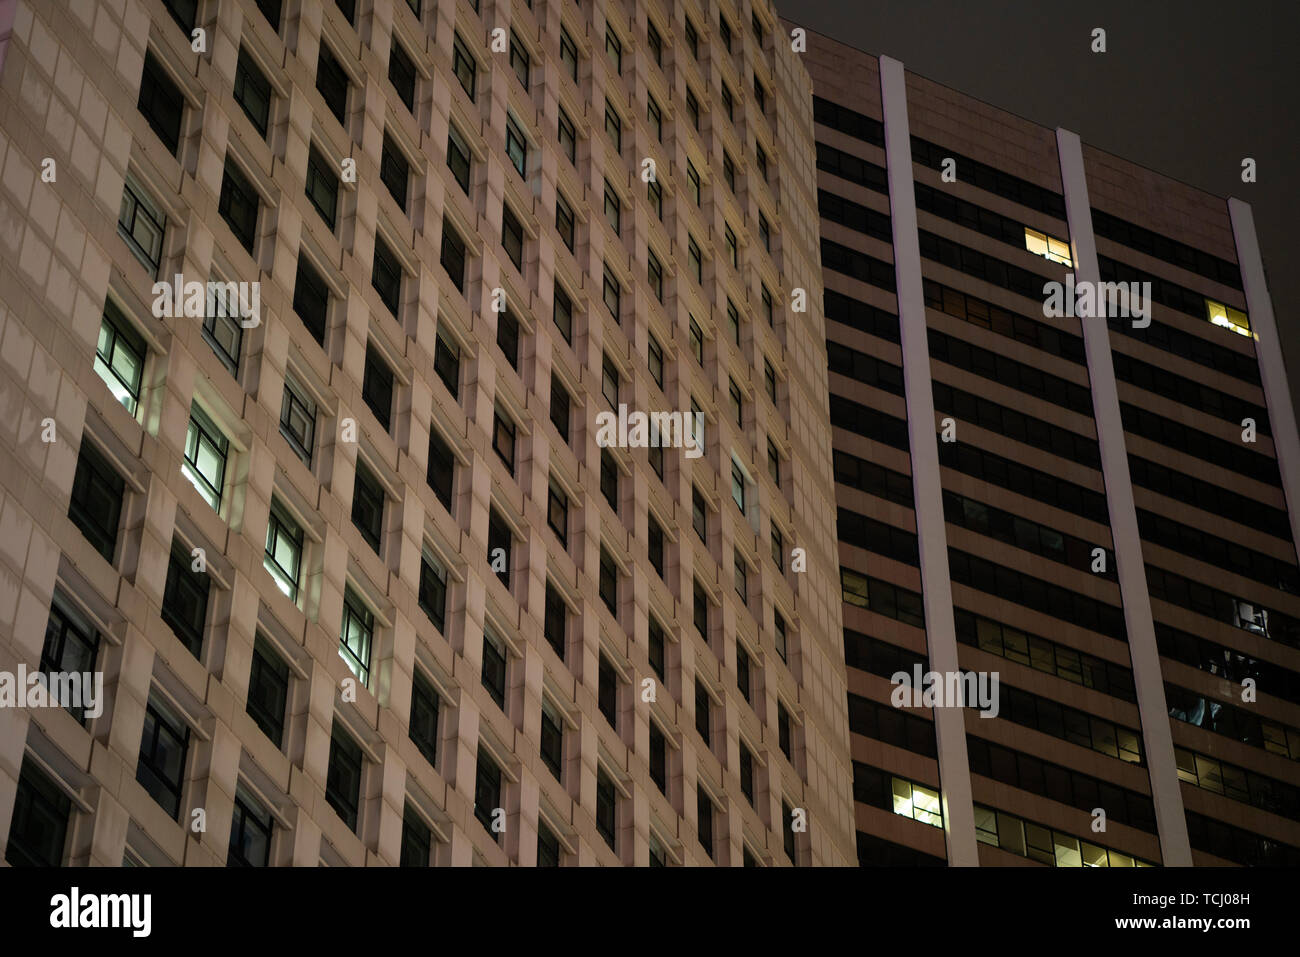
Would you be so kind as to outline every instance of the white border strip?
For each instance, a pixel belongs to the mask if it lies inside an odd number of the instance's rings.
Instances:
[[[1081,318],[1114,549],[1163,864],[1168,867],[1193,865],[1154,628],[1112,359],[1107,319]],[[1077,283],[1099,283],[1099,268],[1081,144],[1078,134],[1057,128],[1057,145]]]

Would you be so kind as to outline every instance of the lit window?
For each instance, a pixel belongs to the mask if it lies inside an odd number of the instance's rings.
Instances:
[[[99,334],[94,365],[95,370],[113,394],[134,417],[137,411],[141,393],[142,372],[147,349],[118,308],[111,301],[106,301]]]
[[[290,376],[286,376],[280,423],[280,432],[301,460],[310,468],[313,456],[316,415],[315,404]]]
[[[303,530],[286,515],[284,511],[273,502],[269,517],[265,550],[264,566],[274,579],[282,592],[292,601],[296,601],[298,596],[300,566],[303,549]]]
[[[136,257],[147,269],[151,277],[156,276],[161,262],[165,218],[140,185],[128,177],[125,184],[119,212],[118,231]]]
[[[340,638],[340,655],[353,673],[368,687],[374,619],[373,614],[351,588],[345,586],[344,604]]]
[[[1248,317],[1244,312],[1206,298],[1206,304],[1209,321],[1216,325],[1227,328],[1240,335],[1251,336],[1251,331]]]
[[[220,511],[229,446],[229,440],[204,412],[196,405],[192,405],[188,428],[182,472],[190,481],[214,510]]]
[[[1064,241],[1026,227],[1025,232],[1025,244],[1028,251],[1052,261],[1068,266],[1073,265],[1068,242]]]
[[[894,813],[940,828],[943,824],[938,791],[895,777],[892,779],[893,807]]]

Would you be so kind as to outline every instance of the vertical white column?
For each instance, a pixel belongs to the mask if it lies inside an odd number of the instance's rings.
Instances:
[[[1167,866],[1191,866],[1192,860],[1153,623],[1110,345],[1107,318],[1082,318],[1081,323],[1092,392],[1092,398],[1120,588],[1163,864]],[[1081,143],[1077,134],[1057,128],[1057,142],[1071,241],[1076,283],[1099,283],[1099,269]]]
[[[927,640],[931,670],[945,675],[959,672],[937,447],[937,435],[927,334],[903,63],[881,56],[880,70],[901,345]],[[963,708],[935,707],[934,713],[949,864],[956,866],[979,866]]]
[[[1297,423],[1288,383],[1282,350],[1264,270],[1250,205],[1234,197],[1228,201],[1251,328],[1256,341],[1256,352],[1269,415],[1270,429],[1280,472],[1294,544],[1300,554],[1300,441],[1297,437]]]

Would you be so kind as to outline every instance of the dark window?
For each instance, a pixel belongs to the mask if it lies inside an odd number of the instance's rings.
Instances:
[[[234,90],[234,97],[262,137],[266,136],[268,129],[272,89],[269,81],[244,48],[241,46],[237,62]]]
[[[453,51],[453,70],[461,85],[472,101],[475,97],[477,64],[457,32],[454,36]]]
[[[714,806],[712,801],[705,792],[697,787],[697,835],[701,845],[711,860],[714,854]]]
[[[664,383],[664,360],[662,347],[651,333],[648,337],[648,370],[656,383],[662,390]]]
[[[169,74],[150,50],[146,52],[138,102],[138,109],[166,147],[173,157],[178,149],[184,106],[184,98]]]
[[[418,597],[418,604],[439,632],[443,632],[445,627],[447,590],[446,571],[428,555],[422,553]]]
[[[188,41],[195,27],[197,15],[197,0],[163,0],[164,6],[178,25],[182,28]]]
[[[385,135],[380,167],[380,178],[401,210],[406,211],[410,165],[403,152],[389,136]]]
[[[662,115],[660,108],[652,95],[647,94],[647,119],[658,141],[663,142]]]
[[[694,58],[698,59],[699,53],[698,44],[699,40],[697,30],[689,18],[686,18],[684,26],[685,36],[687,47]]]
[[[474,815],[493,836],[494,840],[499,840],[499,836],[492,828],[495,810],[501,809],[502,797],[501,770],[494,760],[487,753],[481,745],[477,751]]]
[[[560,867],[561,855],[561,846],[558,838],[545,823],[539,820],[538,829],[537,867]]]
[[[432,831],[408,804],[404,810],[399,867],[429,867],[433,841]]]
[[[331,164],[313,145],[309,151],[309,159],[306,180],[306,194],[314,207],[333,232],[336,224],[337,198],[339,183],[338,177],[334,175]]]
[[[355,25],[355,20],[356,0],[335,0],[336,5],[349,24]]]
[[[24,756],[18,781],[5,858],[6,862],[15,867],[57,867],[62,864],[68,822],[71,811],[71,800],[28,758]]]
[[[400,304],[403,270],[400,260],[377,232],[375,239],[371,282],[379,294],[381,300],[393,316],[397,317]]]
[[[327,776],[326,800],[352,831],[356,831],[358,821],[363,765],[363,754],[360,747],[336,721],[332,730]]]
[[[567,605],[558,589],[548,580],[546,587],[544,621],[544,636],[561,660],[565,660],[566,637]]]
[[[277,748],[281,747],[289,684],[289,667],[262,637],[258,635],[255,640],[248,692],[247,712]]]
[[[237,377],[242,338],[242,329],[237,303],[232,296],[227,296],[218,280],[212,280],[220,285],[209,288],[201,334],[217,357],[232,375]]]
[[[599,592],[602,600],[610,612],[617,617],[618,611],[618,568],[611,554],[602,547],[600,554],[599,581]]]
[[[321,43],[317,69],[316,86],[330,111],[341,124],[345,123],[349,84],[348,75],[326,45]]]
[[[324,280],[300,252],[298,262],[293,303],[293,308],[315,340],[323,346],[327,323],[329,296],[329,289]]]
[[[612,316],[617,322],[620,318],[621,306],[621,285],[606,266],[603,273],[603,301]]]
[[[618,37],[607,26],[605,36],[605,49],[607,54],[617,73],[621,74],[622,43]]]
[[[512,29],[510,34],[509,51],[509,63],[516,76],[526,91],[529,89],[530,55]]]
[[[464,293],[465,283],[465,271],[467,255],[465,243],[450,222],[444,216],[441,244],[440,262],[458,290]]]
[[[698,580],[694,582],[693,603],[693,622],[698,632],[707,642],[709,638],[708,624],[709,602],[707,594]]]
[[[383,529],[385,498],[384,488],[363,463],[357,460],[351,514],[352,521],[364,539],[378,554],[380,547]]]
[[[163,240],[166,222],[165,217],[148,197],[146,191],[129,176],[125,182],[118,220],[118,233],[127,243],[133,254],[149,272],[151,277],[156,277],[161,263]]]
[[[151,696],[147,705],[137,769],[137,780],[163,809],[174,819],[178,819],[180,808],[188,744],[189,730],[181,721],[175,718]]]
[[[513,535],[510,527],[495,508],[490,508],[488,538],[488,548],[489,564],[493,566],[504,586],[508,589],[510,585]]]
[[[201,656],[209,593],[209,579],[205,572],[193,572],[190,554],[174,544],[169,560],[161,612],[162,618],[196,658]]]
[[[541,739],[540,754],[544,763],[557,780],[562,780],[563,748],[563,722],[553,714],[550,707],[543,703],[541,715]]]
[[[662,223],[663,217],[662,189],[657,181],[651,181],[647,183],[647,196],[652,207],[655,211],[657,217]]]
[[[504,646],[492,633],[484,631],[483,658],[481,672],[481,683],[501,709],[505,710],[505,701],[507,666],[507,654]]]
[[[126,483],[94,445],[83,437],[74,477],[68,515],[95,549],[109,562],[113,561]]]
[[[434,370],[453,398],[458,398],[460,352],[458,344],[443,333],[440,328],[436,338],[434,356]]]
[[[695,683],[695,728],[707,746],[711,746],[711,708],[712,700],[708,690],[697,676]]]
[[[572,336],[573,304],[571,299],[557,281],[553,288],[553,321],[567,344],[572,342]]]
[[[503,206],[502,239],[502,245],[513,264],[522,272],[523,248],[525,237],[523,226],[509,206]]]
[[[430,434],[427,481],[438,499],[449,512],[451,512],[455,463],[455,457],[450,447],[437,431],[431,428]]]
[[[557,136],[561,147],[571,163],[576,163],[576,130],[572,121],[561,106],[558,115],[558,125]]]
[[[617,463],[608,449],[602,449],[600,460],[600,474],[599,481],[601,494],[617,514],[619,506],[619,471]]]
[[[267,867],[269,863],[273,823],[270,813],[253,800],[240,793],[235,798],[227,861],[227,866]]]
[[[652,22],[647,22],[647,44],[650,50],[652,57],[657,65],[662,67],[662,51],[663,45],[660,33]]]
[[[791,721],[789,713],[782,702],[778,700],[777,708],[778,741],[780,749],[787,759],[792,760],[791,727]]]
[[[648,555],[651,565],[662,578],[664,574],[664,532],[662,527],[652,514],[648,518]]]
[[[739,775],[743,794],[753,807],[755,799],[754,790],[754,769],[753,754],[742,740],[739,744]]]
[[[787,802],[783,801],[782,806],[783,821],[782,825],[783,835],[783,850],[793,865],[798,866],[795,835],[793,828],[793,810]]]
[[[725,113],[729,120],[734,120],[734,97],[729,87],[724,82],[721,88],[721,97]]]
[[[696,131],[700,131],[700,108],[699,103],[693,92],[688,88],[685,95],[685,102],[687,113],[691,121],[692,126]]]
[[[601,388],[602,394],[610,404],[612,408],[617,409],[618,404],[620,375],[619,371],[608,355],[604,355],[602,363],[602,377]]]
[[[648,633],[648,649],[650,665],[661,681],[666,681],[666,653],[665,636],[662,627],[652,615],[649,620]]]
[[[737,658],[737,685],[744,699],[748,702],[751,698],[751,659],[745,648],[738,643],[736,648]]]
[[[394,385],[394,378],[392,372],[372,344],[368,342],[365,359],[362,394],[363,400],[387,433],[390,427]]]
[[[606,179],[604,193],[604,213],[607,221],[617,236],[621,233],[621,202],[611,183]]]
[[[651,720],[649,724],[649,767],[651,778],[665,796],[668,796],[668,771],[667,742],[666,737],[655,721]]]
[[[566,29],[561,26],[560,45],[560,60],[567,68],[571,78],[575,83],[578,78],[578,53],[576,45]]]
[[[276,32],[278,32],[279,28],[282,4],[282,0],[256,0],[257,6]]]
[[[783,536],[774,519],[771,528],[771,552],[773,561],[779,571],[784,573],[784,555]]]
[[[783,662],[787,660],[787,637],[785,620],[781,613],[774,609],[774,618],[775,646],[778,654],[781,658]]]
[[[704,497],[697,487],[692,487],[692,526],[701,541],[707,543],[707,507]]]
[[[54,673],[88,675],[94,672],[98,652],[99,636],[96,630],[78,614],[71,607],[57,590],[50,609],[40,660],[40,671],[47,675]],[[82,687],[80,703],[75,706],[72,700],[64,700],[63,705],[84,726],[88,689]]]
[[[653,251],[647,249],[647,278],[657,300],[663,303],[663,279],[662,266]]]
[[[598,831],[609,847],[616,852],[617,790],[615,785],[603,769],[598,767],[597,772],[596,807],[596,821]]]
[[[286,375],[280,422],[280,432],[301,460],[310,468],[314,451],[314,437],[316,422],[316,405],[290,376]]]
[[[414,675],[410,716],[409,736],[432,767],[437,768],[438,726],[440,707],[440,697],[430,681],[417,670]]]
[[[526,138],[512,117],[508,116],[506,124],[506,152],[513,166],[521,177],[525,176],[528,144]]]
[[[556,229],[565,245],[571,252],[575,247],[575,230],[574,217],[571,207],[557,190],[556,205]]]
[[[464,192],[468,195],[471,164],[471,151],[461,135],[460,135],[453,124],[449,129],[446,160],[449,168]]]
[[[568,503],[568,497],[564,491],[551,484],[548,491],[547,521],[549,526],[556,534],[562,545],[567,545]]]
[[[700,365],[703,365],[703,332],[693,317],[689,317],[688,334],[688,344],[692,354]]]
[[[519,334],[520,334],[519,323],[514,314],[507,310],[498,314],[497,337],[497,343],[503,354],[512,367],[518,369],[518,364]]]
[[[408,110],[414,112],[414,108],[417,73],[415,65],[398,42],[395,39],[391,45],[388,77],[399,97]]]
[[[259,206],[259,196],[239,169],[227,156],[219,200],[218,211],[242,245],[251,254],[254,245]]]
[[[606,99],[604,126],[605,130],[617,152],[621,152],[621,119],[610,102]]]
[[[513,421],[498,408],[494,412],[493,446],[494,450],[506,466],[512,476],[514,473],[514,462],[516,427]]]
[[[570,396],[558,378],[553,373],[551,383],[551,390],[549,416],[557,431],[565,443],[569,443],[570,429],[569,425],[571,404]]]
[[[728,53],[732,53],[732,30],[728,21],[724,18],[720,11],[719,16],[719,39],[721,44]]]

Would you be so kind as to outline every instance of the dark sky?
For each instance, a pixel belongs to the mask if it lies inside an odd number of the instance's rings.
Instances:
[[[1086,3],[1015,0],[775,0],[780,13],[792,21],[877,55],[890,54],[912,71],[1051,128],[1063,127],[1078,133],[1085,142],[1215,194],[1238,197],[1252,204],[1294,398],[1300,395],[1300,139],[1300,62],[1294,42],[1300,14],[1296,2],[1180,0],[1090,0]],[[1244,185],[1240,178],[1241,160],[1249,155],[1258,162],[1258,182]],[[1090,52],[1091,30],[1106,28],[1108,53]]]

